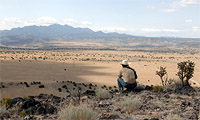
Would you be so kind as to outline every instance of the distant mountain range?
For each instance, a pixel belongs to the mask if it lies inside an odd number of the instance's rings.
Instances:
[[[16,47],[26,46],[30,47],[31,46],[35,46],[40,47],[49,45],[50,47],[52,42],[73,42],[94,43],[98,43],[107,46],[122,46],[122,47],[126,46],[130,48],[131,47],[152,47],[156,46],[154,44],[158,46],[175,45],[189,45],[186,43],[192,43],[195,47],[199,47],[199,44],[200,38],[186,38],[164,37],[151,37],[135,36],[126,34],[112,33],[105,33],[101,31],[96,32],[88,28],[75,28],[71,26],[67,25],[52,24],[54,25],[46,26],[28,26],[20,28],[14,28],[10,30],[1,30],[0,33],[0,38],[1,46],[18,46]],[[197,46],[196,42],[198,42]],[[55,43],[54,46],[56,46]]]

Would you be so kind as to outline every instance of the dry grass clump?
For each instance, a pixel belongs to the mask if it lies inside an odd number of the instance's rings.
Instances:
[[[140,106],[141,108],[142,103],[139,101],[141,101],[138,97],[134,98],[129,98],[125,97],[123,102],[122,107],[124,107],[125,111],[127,111],[129,114],[135,112],[133,111],[139,110]]]
[[[181,116],[173,114],[169,114],[166,118],[166,120],[183,120],[183,118]]]
[[[97,118],[97,113],[90,108],[86,106],[88,105],[82,104],[84,105],[74,106],[70,105],[66,108],[62,109],[59,113],[58,111],[59,118],[57,119],[62,120],[96,120]]]
[[[4,114],[6,111],[6,106],[4,105],[0,105],[0,114]]]
[[[101,100],[110,98],[110,94],[107,90],[101,89],[97,89],[96,92],[96,97]]]
[[[170,89],[174,90],[180,88],[184,87],[182,86],[182,82],[178,79],[169,79],[170,82],[171,83],[165,86],[164,87],[165,90]]]
[[[163,90],[163,86],[162,86],[156,85],[158,86],[153,86],[153,91],[156,92],[162,92]]]

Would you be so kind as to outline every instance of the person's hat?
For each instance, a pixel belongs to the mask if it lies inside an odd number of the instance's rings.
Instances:
[[[127,65],[132,64],[130,63],[126,60],[122,60],[121,65]]]

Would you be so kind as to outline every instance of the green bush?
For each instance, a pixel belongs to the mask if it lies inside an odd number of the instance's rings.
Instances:
[[[11,105],[12,103],[10,98],[3,98],[3,104],[7,105],[5,106],[7,107],[11,107]]]
[[[96,120],[97,118],[97,113],[86,105],[72,106],[71,105],[69,106],[66,108],[65,108],[58,112],[58,115],[60,116],[58,116],[60,120]]]
[[[156,85],[158,86],[153,86],[153,91],[156,92],[162,92],[163,90],[163,86],[162,86]]]
[[[28,100],[29,98],[28,97],[24,97],[24,100]]]
[[[187,60],[189,61],[186,61],[178,63],[178,68],[179,70],[176,75],[180,78],[181,81],[183,86],[191,85],[189,84],[189,80],[193,77],[195,64],[194,63],[194,62]]]
[[[26,116],[26,112],[24,110],[20,112],[20,116]]]

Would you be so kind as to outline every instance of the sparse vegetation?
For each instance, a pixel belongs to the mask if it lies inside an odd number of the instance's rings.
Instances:
[[[26,116],[26,112],[24,110],[20,112],[20,116]]]
[[[28,97],[24,97],[24,100],[28,100],[29,98]]]
[[[194,63],[194,62],[187,60],[189,61],[186,61],[178,63],[178,67],[179,71],[178,71],[177,75],[180,79],[182,83],[183,86],[189,86],[190,84],[189,85],[189,80],[193,77],[195,64]]]
[[[163,86],[162,86],[156,85],[158,86],[153,86],[153,91],[156,92],[162,92],[163,90]]]
[[[6,106],[4,105],[0,105],[0,114],[4,114],[6,111]]]
[[[136,111],[137,109],[138,111],[141,106],[143,104],[141,103],[139,98],[138,97],[132,98],[125,97],[122,105],[124,106],[122,107],[126,109],[124,110],[130,114]]]
[[[156,76],[157,74],[160,78],[163,86],[167,85],[168,81],[168,78],[166,77],[164,81],[164,77],[163,79],[164,76],[168,76],[167,75],[166,67],[164,67],[160,66],[160,70],[158,71],[156,71]]]
[[[178,115],[173,114],[169,114],[166,118],[166,120],[183,120],[183,118],[182,118]]]
[[[63,109],[58,113],[59,117],[60,120],[96,120],[97,118],[97,113],[86,105],[84,104],[82,105],[76,106],[72,106],[70,105],[66,108]]]
[[[110,97],[110,93],[106,90],[101,89],[97,89],[96,92],[96,97],[101,100],[106,99],[108,99]]]
[[[43,85],[39,85],[39,88],[45,88],[45,86]]]
[[[68,86],[64,85],[61,87],[67,89],[67,87]]]
[[[2,101],[5,106],[6,104],[6,108],[7,106],[8,108],[12,106],[11,105],[12,103],[10,98],[3,98],[3,101]]]
[[[58,88],[58,91],[61,92],[63,90],[60,88]]]

